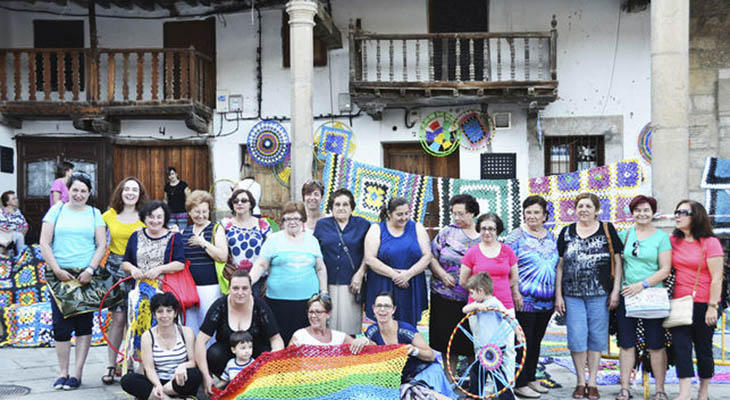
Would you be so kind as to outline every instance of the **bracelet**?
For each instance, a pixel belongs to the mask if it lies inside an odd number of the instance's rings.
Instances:
[[[644,288],[644,289],[648,289],[650,286],[649,282],[645,279],[641,282]]]
[[[718,303],[712,303],[708,302],[708,307],[711,307],[716,309],[717,311],[719,308],[719,307]]]
[[[420,350],[416,347],[414,346],[411,351],[410,351],[408,355],[411,356],[416,357],[420,354]]]
[[[91,275],[93,275],[95,270],[95,269],[90,266],[87,266],[87,267],[84,271],[90,274]]]

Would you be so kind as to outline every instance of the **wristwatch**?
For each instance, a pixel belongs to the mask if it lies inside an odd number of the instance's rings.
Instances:
[[[88,274],[93,275],[95,270],[95,269],[90,266],[87,266],[85,270],[83,271],[90,273]]]
[[[649,282],[645,279],[641,282],[644,288],[644,289],[648,289],[650,286]]]
[[[718,303],[716,303],[708,302],[708,307],[711,307],[716,309],[717,311],[719,308],[719,307]]]

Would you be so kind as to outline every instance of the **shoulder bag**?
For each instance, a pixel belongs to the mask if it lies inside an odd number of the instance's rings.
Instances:
[[[189,270],[190,261],[186,260],[183,270],[173,273],[167,273],[164,275],[162,289],[173,293],[184,309],[198,306],[200,302],[195,282]],[[174,251],[174,233],[170,239],[170,248],[171,246],[169,262],[173,261],[172,259]]]
[[[705,242],[700,239],[697,239],[701,241],[701,247],[702,251],[701,256],[697,270],[695,281],[693,287],[692,294],[678,298],[672,299],[670,302],[670,312],[668,317],[664,321],[662,325],[666,329],[681,326],[691,325],[693,320],[693,304],[702,264],[705,258]]]
[[[355,266],[350,254],[349,249],[345,243],[343,235],[339,225],[337,221],[333,217],[333,224],[334,224],[339,237],[340,243],[341,243],[350,265],[351,269],[353,270],[353,274],[357,272],[357,268]],[[363,281],[359,292],[355,294],[355,301],[359,304],[363,304],[365,299],[366,289],[366,276],[363,276]]]
[[[669,315],[670,305],[667,289],[651,287],[644,289],[640,292],[632,296],[628,296],[624,297],[625,309],[625,316],[631,318],[656,319],[666,318]],[[627,230],[623,243],[627,243],[628,237],[630,230]],[[624,272],[626,267],[626,263],[624,263]]]
[[[610,275],[613,285],[613,280],[615,275],[614,271],[615,267],[615,255],[612,243],[612,238],[609,231],[607,222],[603,221],[601,223],[605,236],[606,236],[609,249],[610,259]]]

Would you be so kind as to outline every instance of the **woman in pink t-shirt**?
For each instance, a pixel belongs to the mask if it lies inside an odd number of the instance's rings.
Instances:
[[[514,315],[515,308],[521,311],[523,300],[518,288],[518,269],[517,265],[518,259],[510,247],[497,241],[497,237],[504,231],[504,224],[496,214],[488,213],[480,216],[477,220],[476,226],[481,236],[481,242],[468,250],[462,259],[459,277],[459,284],[463,287],[472,275],[483,272],[488,273],[494,282],[494,296]],[[474,302],[470,295],[467,303]]]
[[[693,344],[697,360],[697,367],[700,383],[697,400],[707,400],[710,381],[714,374],[714,363],[712,349],[714,330],[717,325],[723,273],[723,248],[713,233],[709,218],[703,205],[691,200],[682,200],[677,206],[674,213],[676,227],[670,239],[672,246],[672,265],[676,275],[672,298],[678,298],[689,295],[694,295],[693,321],[691,325],[681,326],[670,329],[677,372],[680,382],[680,392],[677,400],[687,400],[691,398],[691,380],[694,375],[692,355]]]
[[[56,178],[52,184],[50,191],[50,207],[60,201],[64,203],[69,202],[69,196],[67,186],[67,182],[74,172],[74,165],[66,160],[57,165],[56,172]]]

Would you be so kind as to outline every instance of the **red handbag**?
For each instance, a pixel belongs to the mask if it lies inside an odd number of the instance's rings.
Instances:
[[[171,292],[177,298],[184,310],[186,309],[199,306],[200,301],[195,282],[189,270],[190,261],[186,259],[184,268],[180,271],[169,274],[165,274],[163,281],[162,290]],[[172,262],[172,258],[174,245],[174,236],[173,236],[171,245],[170,262]]]

